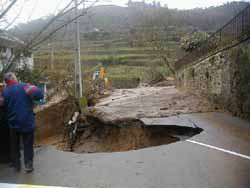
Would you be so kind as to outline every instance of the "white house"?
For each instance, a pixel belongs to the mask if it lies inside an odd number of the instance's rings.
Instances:
[[[25,45],[24,42],[11,35],[4,31],[1,31],[0,29],[0,70],[1,72],[3,68],[11,62],[15,62],[14,63],[15,68],[21,68],[25,66],[26,66],[31,69],[33,69],[34,62],[33,61],[33,56],[31,52],[28,52],[23,49],[25,49]],[[15,54],[19,54],[18,56]]]

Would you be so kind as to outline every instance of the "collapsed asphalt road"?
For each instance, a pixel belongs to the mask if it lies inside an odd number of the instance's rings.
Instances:
[[[228,187],[247,188],[250,184],[250,160],[239,156],[186,141],[181,141],[168,145],[164,145],[135,151],[91,154],[79,154],[60,151],[50,146],[37,149],[36,153],[35,166],[36,170],[33,174],[27,175],[23,173],[19,174],[15,174],[9,170],[6,165],[0,165],[0,182],[28,184],[51,185],[74,187],[84,188],[85,187],[104,188],[108,187],[121,188],[128,188],[132,187],[141,188],[155,187],[160,188],[164,188],[168,187],[175,188],[191,187],[200,188],[215,188]],[[202,114],[182,115],[177,117],[153,119],[151,123],[180,124],[184,125],[190,123],[187,119],[190,119],[205,130],[191,139],[193,141],[210,145],[247,156],[250,156],[250,123],[223,113],[206,113]]]
[[[214,110],[214,106],[208,103],[208,101],[200,97],[190,94],[181,92],[173,87],[144,87],[140,88],[116,90],[108,97],[101,99],[97,105],[88,109],[87,117],[83,117],[84,125],[91,125],[75,136],[69,131],[77,131],[74,126],[71,127],[65,126],[76,109],[73,101],[69,98],[38,112],[36,117],[37,121],[36,142],[36,146],[56,145],[58,149],[73,151],[80,153],[113,152],[133,150],[138,149],[172,143],[178,141],[184,137],[188,138],[200,133],[202,131],[190,124],[180,127],[176,124],[172,124],[167,126],[163,124],[155,125],[151,127],[146,123],[140,122],[139,118],[149,118],[175,115],[181,113],[205,112]],[[75,138],[70,140],[66,138]]]
[[[77,148],[79,153],[73,153],[61,151],[50,145],[58,142],[57,136],[63,129],[65,117],[74,111],[69,101],[59,103],[38,114],[38,132],[44,143],[36,150],[35,167],[35,173],[27,175],[23,173],[17,174],[12,172],[7,165],[0,165],[0,182],[9,183],[48,185],[80,188],[84,187],[104,188],[108,187],[121,188],[135,187],[152,188],[150,187],[164,188],[168,187],[175,188],[191,187],[214,188],[228,187],[247,188],[250,184],[250,134],[250,123],[223,113],[197,113],[213,111],[214,107],[205,100],[196,96],[179,92],[173,87],[163,88],[140,88],[133,90],[117,90],[109,97],[102,100],[92,109],[93,117],[100,117],[101,123],[119,125],[118,127],[95,129],[94,133],[99,137],[84,136],[89,140],[82,139]],[[140,130],[140,134],[135,134],[134,128],[125,129],[116,121],[124,118],[141,119],[144,124],[143,129],[151,130],[150,135]],[[193,132],[187,131],[185,127],[196,128],[193,122],[204,131]],[[96,151],[95,146],[102,145],[114,147],[103,147]],[[158,142],[152,144],[148,138],[154,138]],[[141,144],[142,136],[147,139]],[[163,134],[163,141],[157,135]],[[115,139],[110,139],[111,135],[116,135]],[[167,137],[165,133],[166,127],[168,131]],[[90,154],[87,152],[99,152]],[[187,114],[177,116],[179,114]],[[152,134],[156,131],[156,135]]]
[[[130,89],[118,89],[113,92],[109,97],[104,98],[97,103],[92,109],[93,113],[92,114],[104,120],[111,121],[118,119],[127,118],[145,118],[166,117],[173,116],[181,114],[196,113],[207,112],[212,112],[217,110],[216,106],[210,104],[207,99],[198,96],[190,93],[186,93],[177,89],[173,86],[168,87],[145,87]]]
[[[79,153],[87,153],[110,152],[116,152],[123,151],[136,150],[151,147],[162,145],[170,144],[181,140],[190,138],[193,136],[202,132],[202,129],[198,127],[194,124],[186,125],[187,126],[181,125],[167,124],[153,124],[144,120],[145,122],[138,119],[120,119],[108,122],[104,122],[100,119],[93,117],[87,117],[89,126],[84,127],[82,131],[77,138],[76,142],[72,146],[70,150]]]

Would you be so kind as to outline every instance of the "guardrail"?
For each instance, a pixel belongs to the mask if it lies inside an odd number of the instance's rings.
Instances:
[[[189,53],[184,56],[175,63],[175,66],[176,70],[180,69],[182,66],[190,64],[195,62],[197,63],[215,54],[220,52],[238,45],[239,44],[249,39],[250,39],[250,5],[249,5],[239,13],[226,24],[214,33],[205,41],[198,47]]]

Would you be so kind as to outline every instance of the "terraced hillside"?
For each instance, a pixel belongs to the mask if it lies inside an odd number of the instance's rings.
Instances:
[[[135,8],[114,6],[110,5],[100,6],[94,6],[89,13],[88,16],[84,16],[79,19],[80,23],[81,53],[81,59],[84,75],[88,75],[97,70],[101,65],[106,67],[110,79],[115,87],[133,87],[139,82],[146,82],[150,83],[159,80],[163,77],[169,75],[170,71],[166,64],[170,64],[181,57],[180,50],[181,39],[187,35],[191,35],[195,32],[205,32],[208,36],[212,33],[248,4],[245,2],[232,2],[216,7],[211,7],[203,9],[181,10],[158,6],[147,6],[143,10]],[[74,24],[71,24],[56,33],[37,50],[35,54],[35,66],[49,73],[53,71],[53,67],[59,72],[73,75],[74,47]],[[14,33],[21,38],[25,36],[39,33],[39,27],[50,21],[47,19],[29,23],[19,26],[23,28],[23,33],[14,29]],[[62,23],[59,21],[46,30],[51,31]],[[160,45],[156,46],[152,43],[160,41]],[[122,85],[121,83],[137,83],[132,85],[128,84]],[[64,19],[66,19],[72,15],[65,15]],[[159,53],[160,48],[164,48],[160,55]],[[34,27],[37,23],[38,27]]]
[[[93,72],[98,69],[101,65],[106,67],[109,79],[118,87],[134,87],[134,84],[126,84],[126,82],[145,82],[149,82],[155,79],[161,79],[159,77],[169,75],[169,70],[160,57],[155,54],[153,47],[147,46],[133,46],[126,40],[104,40],[100,41],[81,41],[81,60],[83,68],[83,72]],[[35,53],[35,66],[39,69],[45,69],[46,72],[50,72],[54,69],[58,71],[65,72],[72,71],[74,59],[73,42],[70,41],[55,42],[45,46]],[[168,44],[172,59],[170,60],[174,61],[176,57],[176,50],[179,45],[175,42],[169,42]]]

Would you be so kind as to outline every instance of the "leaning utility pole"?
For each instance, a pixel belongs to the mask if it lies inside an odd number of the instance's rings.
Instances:
[[[76,31],[75,36],[75,64],[74,62],[75,68],[75,93],[76,97],[81,98],[83,96],[82,79],[81,62],[80,44],[79,26],[79,19],[76,19],[75,24]],[[75,0],[75,16],[78,16],[78,0]]]

